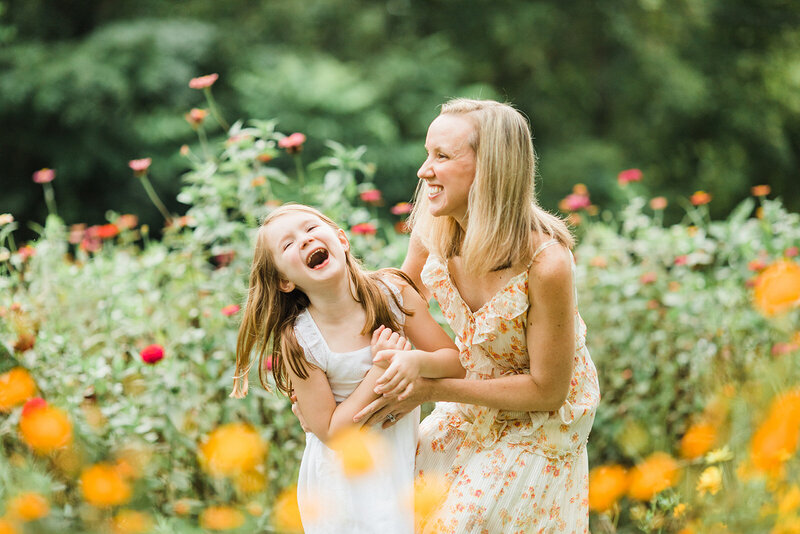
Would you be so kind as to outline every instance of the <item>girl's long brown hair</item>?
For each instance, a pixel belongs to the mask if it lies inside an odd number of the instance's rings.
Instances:
[[[242,322],[239,329],[236,353],[236,367],[231,398],[245,398],[248,387],[248,377],[253,349],[258,355],[259,380],[265,389],[270,390],[264,358],[270,355],[272,363],[272,371],[276,386],[281,391],[289,395],[292,388],[286,367],[287,363],[296,375],[304,379],[308,377],[307,366],[310,366],[294,333],[294,324],[298,316],[309,304],[308,298],[299,288],[287,293],[279,289],[280,276],[269,250],[266,231],[267,225],[278,217],[290,212],[303,212],[312,214],[335,230],[340,229],[332,220],[314,208],[298,204],[287,204],[278,208],[267,216],[259,228],[249,280],[249,290]],[[402,306],[393,292],[381,290],[381,286],[386,287],[383,279],[388,275],[399,276],[416,289],[412,281],[399,269],[384,269],[373,272],[365,271],[347,249],[345,253],[347,271],[354,291],[353,298],[362,305],[367,315],[361,334],[367,335],[382,325],[397,331],[401,328],[391,310],[389,295],[404,315],[411,315],[410,311]]]

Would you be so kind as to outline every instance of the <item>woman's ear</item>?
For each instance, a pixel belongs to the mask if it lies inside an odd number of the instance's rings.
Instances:
[[[337,232],[337,236],[345,251],[349,251],[350,246],[349,241],[345,232],[340,228]]]
[[[293,282],[284,279],[280,279],[279,283],[279,287],[280,291],[288,293],[294,290],[296,286]]]

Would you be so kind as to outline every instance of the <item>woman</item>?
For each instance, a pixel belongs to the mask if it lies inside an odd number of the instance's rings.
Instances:
[[[470,533],[475,532],[588,532],[588,472],[586,444],[600,396],[596,371],[585,345],[585,325],[577,313],[571,235],[563,222],[539,208],[534,197],[535,156],[526,119],[511,106],[491,101],[458,99],[448,102],[430,126],[426,140],[427,158],[417,173],[420,180],[411,220],[412,236],[403,271],[435,297],[455,335],[466,377],[462,379],[418,379],[407,399],[380,398],[355,416],[358,422],[388,426],[423,402],[437,401],[436,409],[421,423],[415,475],[421,485],[444,479],[450,490],[426,521],[424,532]]]

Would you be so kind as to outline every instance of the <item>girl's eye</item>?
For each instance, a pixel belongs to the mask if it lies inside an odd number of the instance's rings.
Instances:
[[[291,244],[291,242],[288,242],[283,245],[283,249],[284,251],[288,249],[288,248]]]

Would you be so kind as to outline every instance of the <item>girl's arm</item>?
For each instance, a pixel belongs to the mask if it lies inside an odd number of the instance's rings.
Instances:
[[[316,435],[322,442],[327,443],[336,433],[344,428],[353,424],[353,417],[357,412],[376,399],[377,395],[373,391],[377,380],[385,370],[377,366],[372,366],[354,392],[337,406],[326,375],[323,371],[318,368],[307,367],[308,376],[305,380],[297,376],[288,364],[286,366],[297,401],[297,406],[302,416],[306,428]]]
[[[526,333],[531,373],[484,380],[447,379],[417,379],[412,393],[403,401],[386,398],[377,399],[356,415],[355,421],[370,424],[382,423],[388,414],[401,416],[425,401],[451,401],[516,411],[556,411],[561,407],[569,391],[575,347],[574,304],[571,257],[567,249],[558,245],[542,251],[529,273],[529,305]]]
[[[458,350],[452,340],[430,314],[427,303],[414,288],[400,278],[393,278],[392,282],[400,287],[404,306],[413,314],[406,317],[404,328],[405,335],[417,349],[408,351],[386,350],[379,351],[376,355],[374,362],[388,361],[392,362],[382,377],[378,379],[378,386],[374,391],[380,394],[399,395],[401,399],[409,395],[413,389],[413,383],[419,377],[434,378],[449,377],[462,378],[466,374],[460,362]]]

